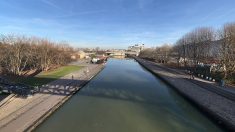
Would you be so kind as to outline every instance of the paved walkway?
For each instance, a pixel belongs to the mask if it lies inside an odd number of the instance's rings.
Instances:
[[[204,83],[211,84],[209,85],[208,86],[216,88],[220,88],[227,92],[231,92],[231,93],[235,94],[235,86],[227,85],[223,86],[223,87],[219,85],[219,83],[212,81],[211,81],[197,77],[198,76],[194,76],[195,79],[193,80],[200,82],[204,84]],[[168,69],[174,70],[174,71],[179,73],[184,74],[187,76],[188,75],[188,80],[189,78],[190,80],[190,76],[189,76],[186,71],[177,69],[170,68],[166,67]],[[160,65],[158,64],[154,63],[157,65]],[[163,67],[165,67],[164,65]]]
[[[214,92],[218,94],[234,101],[235,101],[235,87],[227,85],[223,87],[221,86],[216,82],[211,81],[207,80],[194,76],[194,79],[190,79],[190,75],[189,74],[188,75],[186,71],[177,69],[170,68],[163,65],[159,64],[149,61],[149,63],[151,63],[156,66],[163,68],[174,73],[183,75],[185,75],[181,77],[189,81],[190,81],[195,84],[199,85],[199,86],[208,90]]]
[[[56,106],[61,103],[61,102],[75,91],[79,89],[84,82],[86,82],[100,71],[103,67],[102,65],[94,65],[92,64],[82,69],[77,72],[72,73],[63,77],[62,78],[52,82],[45,86],[40,89],[40,93],[38,93],[31,97],[28,97],[27,99],[19,97],[15,97],[10,100],[2,106],[0,108],[0,131],[3,132],[7,132],[24,131],[35,123],[44,115],[54,108]]]
[[[223,95],[218,91],[216,92],[210,89],[218,89],[220,88],[215,85],[217,84],[210,83],[204,80],[197,78],[194,80],[190,80],[188,75],[184,73],[177,70],[168,68],[149,61],[138,58],[136,58],[137,61],[149,70],[160,77],[171,85],[180,93],[187,98],[193,102],[202,110],[206,112],[209,116],[213,118],[224,126],[232,131],[235,131],[235,101],[231,98],[235,97],[231,90],[229,90]],[[229,98],[227,95],[228,93],[231,94]]]

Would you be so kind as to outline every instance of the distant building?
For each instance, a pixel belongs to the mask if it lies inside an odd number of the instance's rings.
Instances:
[[[78,59],[84,59],[86,57],[86,53],[83,51],[79,51],[77,52],[72,55],[71,54],[71,59],[75,60]]]
[[[78,51],[78,53],[77,54],[79,59],[84,59],[86,55],[87,54],[83,51]]]
[[[127,54],[134,55],[138,56],[141,50],[142,51],[144,48],[144,44],[136,44],[132,46],[130,46],[128,47]]]

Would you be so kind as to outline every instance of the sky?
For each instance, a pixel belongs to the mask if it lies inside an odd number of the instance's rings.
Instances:
[[[170,44],[174,44],[176,40],[186,33],[197,27],[202,27],[206,26],[215,28],[215,29],[219,28],[224,24],[230,22],[235,22],[235,0],[0,0],[0,34],[11,34],[42,37],[47,38],[53,41],[66,41],[76,47],[89,47],[112,48],[117,48],[122,49],[134,44],[143,43],[148,47],[153,47],[162,45],[166,43]]]

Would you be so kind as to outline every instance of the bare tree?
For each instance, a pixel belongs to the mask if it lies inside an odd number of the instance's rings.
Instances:
[[[63,45],[57,44],[46,39],[43,39],[34,37],[30,37],[11,35],[5,35],[7,36],[2,35],[0,38],[0,66],[8,72],[16,75],[20,75],[24,72],[23,71],[32,69],[43,70],[48,70],[53,67],[59,66],[60,65],[64,65],[70,62],[71,61],[70,56],[73,51],[71,47],[64,43]]]
[[[176,42],[175,47],[174,49],[177,50],[178,54],[178,59],[179,59],[183,58],[184,64],[184,66],[190,62],[192,63],[189,65],[193,65],[195,66],[200,62],[207,62],[211,55],[211,46],[212,42],[214,39],[214,32],[212,28],[204,27],[200,27],[202,28],[197,28],[188,33],[181,38]],[[187,63],[186,61],[187,59]]]
[[[228,73],[233,73],[235,70],[235,23],[227,23],[229,24],[225,24],[223,28],[219,31],[219,37],[221,41],[220,56],[221,64],[223,65],[224,69],[224,78],[227,78]]]
[[[167,63],[168,62],[170,58],[170,53],[172,52],[172,48],[169,44],[165,44],[159,47],[156,47],[155,53],[156,51],[156,58],[159,62],[163,63]]]
[[[13,35],[8,35],[10,36],[6,36],[5,39],[2,39],[2,43],[6,44],[10,44],[6,46],[5,45],[4,57],[3,61],[3,65],[10,71],[14,74],[17,75],[21,75],[22,72],[25,68],[30,57],[29,54],[29,48],[27,45],[27,40],[24,36],[20,37],[17,37]]]
[[[156,56],[156,52],[154,48],[147,48],[143,50],[142,50],[139,55],[139,57],[153,60],[156,58],[155,54]]]

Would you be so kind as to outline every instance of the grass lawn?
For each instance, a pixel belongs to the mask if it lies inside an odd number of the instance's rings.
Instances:
[[[22,79],[22,81],[20,78],[19,82],[32,86],[40,86],[44,84],[46,84],[50,82],[58,79],[70,73],[80,70],[80,69],[84,67],[81,66],[69,65],[68,66],[64,66],[51,71],[43,72],[42,72],[39,74],[33,77],[30,77]]]

